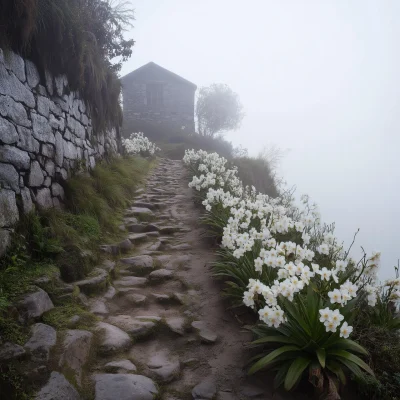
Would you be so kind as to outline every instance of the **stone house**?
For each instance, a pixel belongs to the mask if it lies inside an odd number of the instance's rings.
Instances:
[[[151,62],[124,76],[121,80],[123,89],[123,104],[124,126],[125,135],[138,130],[146,132],[146,127],[155,127],[170,128],[176,131],[181,130],[191,133],[195,131],[194,112],[194,99],[197,86],[191,82],[172,72],[152,62]]]

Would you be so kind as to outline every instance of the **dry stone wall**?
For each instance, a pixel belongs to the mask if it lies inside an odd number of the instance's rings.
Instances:
[[[77,168],[93,168],[99,159],[118,152],[118,127],[102,132],[94,132],[92,122],[90,109],[80,97],[78,93],[70,90],[66,76],[54,76],[47,72],[41,78],[35,65],[30,60],[25,60],[13,52],[3,52],[0,48],[0,256],[10,242],[10,232],[14,224],[18,221],[21,214],[31,211],[33,207],[46,208],[61,205],[64,198],[63,184]]]

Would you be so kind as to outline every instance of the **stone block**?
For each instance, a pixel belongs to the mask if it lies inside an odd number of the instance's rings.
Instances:
[[[33,136],[38,140],[42,142],[55,144],[55,138],[51,127],[49,124],[48,120],[44,117],[35,113],[32,112],[31,114],[33,126]]]
[[[32,161],[29,176],[29,186],[32,187],[39,187],[43,184],[44,180],[44,175],[42,170],[38,161]]]
[[[51,193],[49,188],[43,188],[38,191],[36,195],[36,202],[39,207],[45,209],[50,208],[54,205],[53,204]]]
[[[63,165],[64,153],[64,142],[62,136],[60,132],[56,132],[55,137],[55,145],[56,149],[55,160],[56,164],[61,167]]]
[[[4,143],[5,144],[13,144],[17,142],[18,140],[18,135],[17,131],[15,127],[12,123],[5,119],[1,117],[0,118],[0,141]]]
[[[47,69],[45,72],[45,80],[46,86],[48,93],[52,96],[54,92],[53,76],[52,75]]]
[[[48,325],[41,323],[36,323],[31,328],[31,336],[27,343],[24,345],[25,349],[30,352],[31,357],[32,361],[37,362],[46,362],[49,360],[50,354],[51,349],[55,346],[57,338],[56,330],[52,327]]]
[[[23,211],[25,214],[31,212],[33,209],[33,204],[31,196],[30,191],[28,188],[25,188],[21,189],[21,196],[23,208]]]
[[[9,96],[4,96],[0,95],[0,113],[3,117],[7,117],[17,124],[17,125],[21,125],[29,128],[32,124],[28,117],[27,113],[23,105],[19,103],[14,100]]]
[[[24,296],[24,298],[19,302],[17,306],[21,313],[23,318],[27,321],[37,318],[41,317],[45,312],[55,307],[54,306],[50,298],[46,292],[37,287],[35,291]]]
[[[50,177],[54,177],[55,173],[55,165],[53,161],[49,160],[47,160],[45,166],[45,170]]]
[[[4,55],[4,63],[7,69],[8,69],[13,72],[18,79],[22,82],[26,82],[25,67],[25,63],[22,57],[19,55],[11,51],[7,51]]]
[[[0,64],[0,83],[1,81],[0,90],[0,94],[7,95],[11,96],[15,101],[23,102],[27,107],[34,108],[36,104],[34,97],[32,93],[12,72],[8,72],[3,64]]]
[[[10,246],[11,242],[11,233],[9,230],[3,229],[0,228],[0,257],[2,257],[9,246]]]
[[[82,370],[88,360],[92,342],[93,334],[90,332],[83,330],[68,330],[64,339],[61,357],[59,363],[60,367],[67,367],[73,374],[79,386],[82,382]]]
[[[49,123],[52,128],[57,129],[61,131],[64,131],[65,127],[65,122],[64,118],[58,118],[51,114],[49,119]]]
[[[0,184],[7,187],[8,186],[12,188],[16,193],[20,193],[19,182],[19,175],[15,168],[12,166],[13,165],[0,163]]]
[[[29,169],[30,163],[30,158],[27,152],[19,149],[17,147],[6,145],[0,147],[0,162],[9,163],[13,165],[18,169],[26,170]]]
[[[41,149],[41,154],[46,157],[50,158],[54,158],[55,154],[55,148],[53,145],[49,144],[42,144]],[[54,142],[55,144],[55,141]]]
[[[32,88],[34,88],[38,85],[40,81],[40,77],[37,69],[33,62],[29,61],[31,60],[26,60],[25,63],[26,69],[27,81],[28,85]]]
[[[45,117],[45,118],[49,118],[49,116],[51,100],[50,100],[46,97],[42,96],[38,96],[37,99],[37,109],[38,113]]]
[[[52,194],[53,196],[60,197],[62,199],[64,199],[64,191],[63,187],[59,184],[57,183],[53,183],[51,187]]]
[[[48,382],[37,394],[33,400],[58,400],[56,399],[65,400],[81,400],[82,398],[76,390],[66,379],[63,375],[57,372],[53,371]]]
[[[17,145],[18,147],[31,153],[35,153],[35,154],[39,153],[40,147],[40,143],[34,138],[32,134],[32,130],[31,130],[27,128],[18,126],[17,129],[19,137],[19,139]]]

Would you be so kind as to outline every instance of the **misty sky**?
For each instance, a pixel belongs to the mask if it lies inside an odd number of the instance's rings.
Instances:
[[[242,144],[254,156],[264,146],[274,144],[288,151],[278,171],[290,185],[296,184],[299,194],[307,193],[318,203],[324,222],[336,222],[336,235],[349,244],[355,230],[361,228],[356,244],[364,246],[367,251],[382,250],[382,278],[389,278],[400,254],[400,190],[398,186],[400,181],[400,58],[399,54],[400,34],[400,0],[373,0],[253,0],[249,1],[221,0],[131,0],[136,16],[133,29],[128,35],[136,40],[132,58],[122,66],[123,75],[152,60],[200,86],[226,82],[239,95],[247,113],[240,129],[225,136],[236,145]]]

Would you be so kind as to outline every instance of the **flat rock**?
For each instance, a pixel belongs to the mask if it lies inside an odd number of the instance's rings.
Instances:
[[[183,305],[186,304],[186,296],[182,293],[177,292],[173,293],[173,298],[181,304]]]
[[[134,201],[133,207],[140,208],[146,208],[152,210],[155,208],[153,204],[153,203],[137,201],[135,203]]]
[[[142,375],[126,374],[96,374],[93,378],[95,382],[95,400],[154,400],[158,394],[158,390],[154,382],[150,379]]]
[[[104,367],[105,371],[109,373],[121,373],[136,372],[137,370],[136,366],[130,361],[125,359],[125,360],[114,361],[107,363]]]
[[[93,335],[91,332],[83,330],[68,330],[64,339],[62,352],[59,363],[60,367],[67,367],[73,373],[78,385],[81,385],[82,375],[82,370],[88,360],[92,343]]]
[[[103,335],[100,341],[99,348],[100,352],[104,354],[109,354],[115,352],[121,351],[125,349],[131,345],[132,341],[129,335],[125,332],[116,326],[102,322],[98,322],[95,329]]]
[[[192,393],[193,398],[196,399],[213,399],[217,391],[215,380],[212,376],[209,376],[206,378],[193,388]]]
[[[143,337],[148,335],[152,332],[156,325],[156,323],[152,321],[146,321],[135,318],[128,315],[119,315],[113,316],[108,318],[108,322],[118,327],[124,331],[135,337]]]
[[[149,239],[146,233],[133,233],[129,235],[128,238],[133,244],[143,242]]]
[[[131,225],[127,225],[126,227],[129,232],[136,233],[145,233],[146,231],[146,226],[142,224],[129,224]]]
[[[104,298],[109,300],[113,299],[116,294],[116,290],[113,286],[109,286],[109,287],[106,292],[103,296]]]
[[[153,213],[149,208],[143,207],[131,207],[128,211],[129,214],[132,215],[140,216],[145,215],[153,215]]]
[[[46,385],[39,391],[35,397],[35,400],[82,400],[79,394],[76,390],[66,379],[63,375],[55,371],[51,373],[50,378]]]
[[[120,259],[121,262],[128,265],[128,268],[130,271],[139,273],[141,275],[146,274],[152,271],[153,269],[154,262],[152,257],[148,255],[141,255],[139,256],[124,258]]]
[[[118,247],[121,252],[122,253],[126,253],[130,251],[133,247],[133,243],[130,239],[126,239],[118,243]]]
[[[27,320],[38,318],[42,316],[44,312],[48,311],[54,307],[54,306],[48,294],[43,290],[38,287],[36,291],[27,295],[18,303],[18,307],[24,319]]]
[[[116,287],[134,287],[143,286],[147,283],[147,279],[142,277],[131,276],[127,276],[113,282]]]
[[[154,271],[149,274],[149,278],[151,282],[156,282],[165,280],[170,279],[173,277],[173,274],[171,270],[164,269],[160,269]]]
[[[161,350],[163,351],[158,351],[151,357],[147,363],[147,365],[151,372],[152,377],[156,380],[165,383],[171,382],[179,376],[180,372],[180,365],[179,360],[175,357],[171,356],[167,351]]]
[[[79,287],[80,290],[86,294],[90,294],[96,292],[103,291],[106,289],[107,285],[108,272],[106,270],[99,268],[95,268],[93,271],[93,276],[80,281],[75,282],[75,285]]]
[[[0,363],[13,360],[18,359],[24,356],[26,352],[22,346],[9,342],[7,342],[0,346]]]
[[[166,324],[171,331],[180,335],[184,335],[185,331],[185,319],[182,317],[173,317],[165,319]]]
[[[128,293],[124,298],[131,303],[136,305],[140,305],[145,303],[147,299],[148,298],[144,295],[132,293]]]
[[[95,314],[103,315],[107,315],[109,312],[109,311],[105,303],[100,299],[94,299],[91,303],[90,307],[90,311]]]
[[[165,227],[161,227],[159,231],[160,231],[161,234],[172,234],[180,231],[181,228],[178,226],[163,226]]]
[[[51,349],[56,345],[57,337],[56,330],[52,327],[48,325],[41,323],[36,323],[31,328],[31,336],[27,343],[24,346],[26,350],[30,352],[32,360],[36,362],[46,362],[49,360],[50,354]]]
[[[143,315],[141,316],[135,316],[135,319],[145,321],[147,321],[159,322],[163,319],[159,316],[149,315]]]
[[[193,321],[191,325],[197,332],[198,335],[200,339],[203,343],[214,343],[217,341],[218,337],[216,333],[212,330],[202,321]]]
[[[161,294],[153,293],[151,294],[155,301],[159,302],[160,303],[166,303],[172,300],[170,296],[166,294]]]

